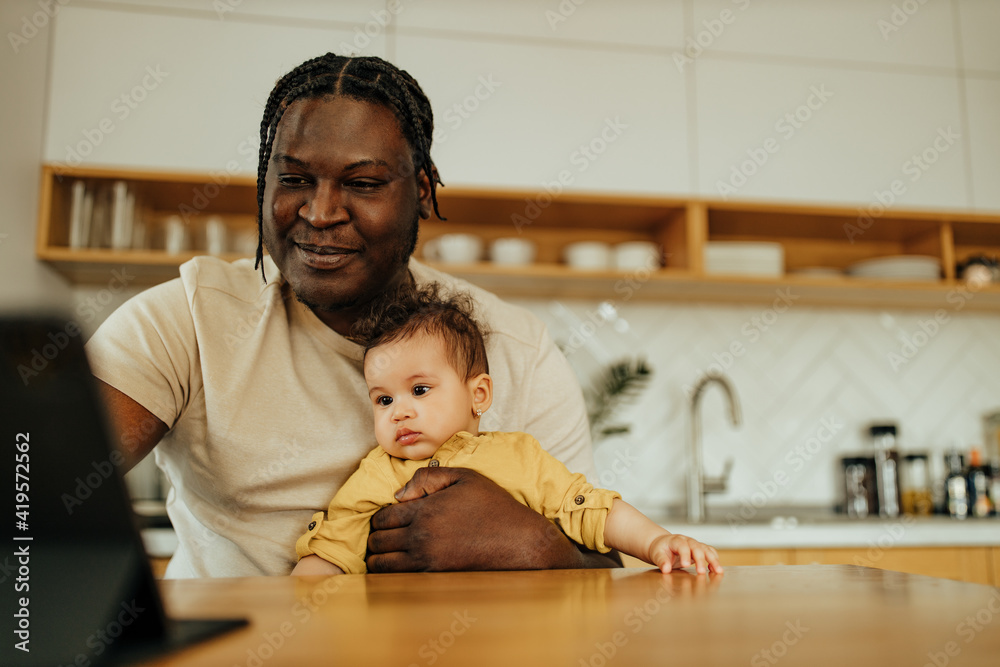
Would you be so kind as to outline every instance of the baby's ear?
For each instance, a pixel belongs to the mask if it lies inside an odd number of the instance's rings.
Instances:
[[[470,379],[468,383],[472,395],[473,407],[473,411],[478,411],[486,412],[492,404],[493,392],[492,378],[487,373],[482,373]]]

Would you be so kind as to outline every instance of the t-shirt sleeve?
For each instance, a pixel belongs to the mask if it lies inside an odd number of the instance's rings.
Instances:
[[[175,279],[139,293],[112,313],[85,345],[94,376],[130,397],[172,428],[185,409],[193,393],[198,391],[195,378],[198,371],[198,349],[195,331],[186,291],[180,279]]]
[[[307,555],[314,554],[335,565],[348,574],[363,574],[367,572],[365,558],[372,514],[381,508],[394,502],[393,494],[396,490],[394,483],[384,469],[385,459],[366,457],[361,463],[358,470],[346,481],[331,501],[326,513],[318,512],[313,515],[305,533],[296,541],[296,553],[299,559]]]
[[[534,371],[527,386],[529,411],[528,420],[523,430],[537,438],[549,453],[561,461],[572,471],[581,473],[589,479],[596,479],[596,468],[594,460],[587,413],[581,388],[573,369],[544,328],[538,343]]]

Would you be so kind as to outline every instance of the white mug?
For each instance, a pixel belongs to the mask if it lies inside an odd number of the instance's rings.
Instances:
[[[567,262],[573,269],[596,270],[608,268],[610,264],[611,248],[607,243],[593,241],[586,241],[569,244],[564,250],[564,255]]]
[[[535,244],[527,239],[512,237],[495,239],[491,245],[490,254],[492,262],[499,265],[520,266],[531,264],[534,260],[536,251]]]

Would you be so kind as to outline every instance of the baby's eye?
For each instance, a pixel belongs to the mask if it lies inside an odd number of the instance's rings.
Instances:
[[[414,396],[421,396],[426,394],[431,388],[425,385],[417,385],[413,387],[412,392]]]
[[[385,395],[383,395],[376,398],[375,403],[380,406],[385,407],[392,403],[392,397]]]

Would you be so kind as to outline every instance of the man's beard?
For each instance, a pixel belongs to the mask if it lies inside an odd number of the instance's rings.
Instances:
[[[395,285],[390,285],[372,294],[358,294],[354,298],[340,300],[334,303],[317,303],[301,295],[293,289],[296,299],[315,312],[338,312],[355,309],[378,300],[378,298],[386,294],[390,294],[399,286]],[[410,257],[415,250],[419,233],[419,213],[415,213],[414,218],[409,230],[406,241],[398,247],[398,251],[393,260],[393,265],[399,267],[406,267]],[[412,283],[413,280],[407,269],[404,282],[408,281]]]

